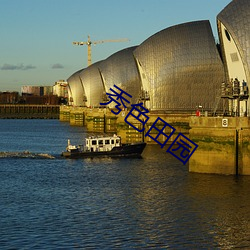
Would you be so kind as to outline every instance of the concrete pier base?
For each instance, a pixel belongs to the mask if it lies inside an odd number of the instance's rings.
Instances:
[[[220,174],[231,175],[250,175],[250,118],[246,117],[199,117],[182,114],[147,113],[149,119],[145,125],[145,129],[142,133],[133,128],[134,126],[140,130],[142,129],[142,123],[130,115],[128,121],[134,125],[132,126],[125,120],[129,112],[128,110],[121,111],[118,115],[113,114],[108,108],[94,108],[78,107],[60,106],[60,120],[69,122],[72,126],[86,126],[88,133],[95,133],[118,134],[122,139],[123,143],[144,141],[149,144],[158,144],[145,134],[159,117],[177,130],[169,139],[168,144],[170,144],[180,132],[184,134],[193,141],[198,144],[198,148],[194,153],[189,160],[189,172]],[[160,135],[157,140],[162,143],[167,139],[164,136]],[[167,134],[171,133],[170,127],[166,127],[163,132]],[[159,133],[154,128],[150,133]],[[158,124],[159,130],[162,125]]]
[[[71,108],[68,106],[60,106],[59,117],[60,121],[65,122],[69,122],[70,120],[70,116]]]
[[[191,128],[189,132],[189,138],[198,144],[198,148],[191,157],[189,161],[189,172],[207,173],[231,175],[250,175],[250,118],[246,117],[190,117],[190,122],[189,124]]]
[[[180,131],[188,136],[189,128],[189,115],[171,115],[162,113],[160,114],[152,113],[148,113],[149,119],[145,125],[145,129],[142,133],[137,130],[133,126],[140,130],[142,129],[143,125],[141,122],[129,115],[128,122],[124,121],[129,112],[128,110],[123,110],[117,115],[113,114],[110,109],[104,108],[89,108],[83,107],[61,106],[60,109],[60,121],[68,122],[73,126],[86,126],[88,133],[97,133],[118,134],[122,139],[123,143],[137,142],[144,141],[148,143],[156,144],[156,142],[149,137],[145,137],[146,132],[148,131],[158,117],[159,117],[172,126],[176,129],[175,134],[169,139],[168,143],[172,142]],[[163,143],[167,139],[163,136],[161,134],[157,140]],[[163,132],[169,135],[171,131],[169,127],[166,127]],[[158,133],[155,129],[151,133]],[[159,129],[162,124],[158,124]],[[132,127],[129,123],[133,124]]]
[[[83,126],[84,124],[85,116],[83,111],[81,110],[75,110],[74,112],[70,112],[70,121],[69,119],[70,125],[75,126]]]

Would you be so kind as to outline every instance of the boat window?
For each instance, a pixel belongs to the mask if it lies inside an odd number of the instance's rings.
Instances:
[[[110,144],[110,140],[105,140],[105,144]]]
[[[114,140],[111,140],[111,144],[114,144]]]
[[[92,140],[92,145],[96,145],[97,143],[97,141],[96,140]]]
[[[101,145],[103,145],[103,140],[98,140],[98,144]]]
[[[119,140],[117,138],[116,141],[117,145],[119,142]]]

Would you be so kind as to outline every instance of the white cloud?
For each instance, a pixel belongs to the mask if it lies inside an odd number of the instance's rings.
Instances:
[[[9,64],[4,64],[0,69],[3,70],[27,70],[34,69],[37,67],[30,64],[28,65],[21,64],[17,65]]]
[[[54,69],[61,69],[65,67],[61,64],[59,63],[58,63],[54,64],[53,64],[51,68]]]

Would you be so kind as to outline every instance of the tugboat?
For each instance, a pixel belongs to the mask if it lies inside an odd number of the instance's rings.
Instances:
[[[121,138],[116,135],[112,136],[91,136],[85,139],[85,145],[71,145],[70,140],[68,140],[68,145],[65,152],[62,152],[62,156],[66,158],[81,158],[104,157],[140,157],[147,143],[143,142],[125,144],[121,144]]]

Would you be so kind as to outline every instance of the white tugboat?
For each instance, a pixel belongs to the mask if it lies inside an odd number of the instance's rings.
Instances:
[[[121,144],[121,138],[116,135],[111,136],[92,136],[85,139],[85,145],[71,145],[70,140],[68,140],[68,145],[65,152],[62,153],[62,156],[68,158],[79,158],[107,156],[112,157],[137,156],[141,155],[147,143],[143,142],[126,144]]]

